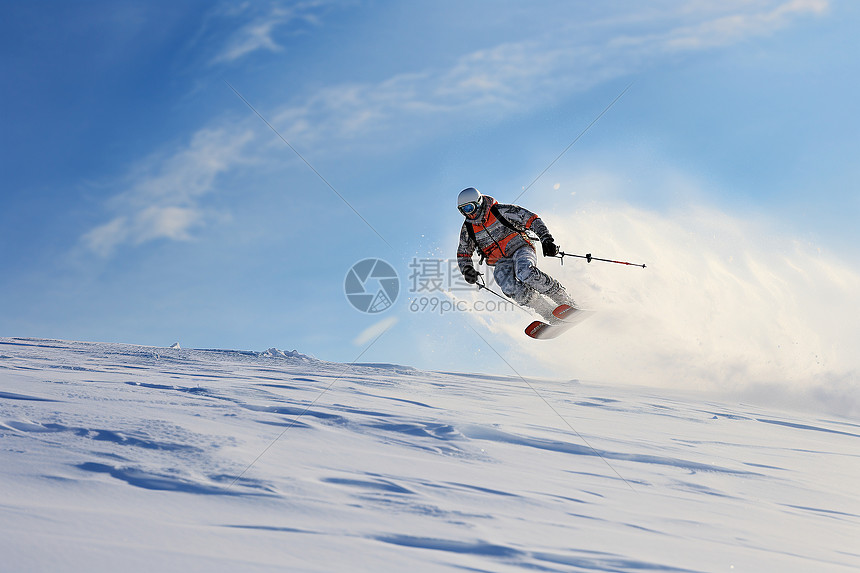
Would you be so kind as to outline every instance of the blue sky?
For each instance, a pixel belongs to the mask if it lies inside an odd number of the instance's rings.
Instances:
[[[577,376],[577,363],[554,364],[560,348],[524,346],[517,333],[529,319],[518,311],[495,316],[410,312],[407,274],[412,260],[452,257],[461,220],[453,204],[460,189],[473,185],[503,202],[512,200],[627,86],[626,94],[517,202],[542,215],[567,251],[588,251],[627,259],[664,256],[698,265],[697,252],[736,266],[741,259],[757,263],[726,271],[739,277],[779,256],[782,286],[813,272],[792,262],[820,256],[838,296],[823,296],[827,285],[806,289],[811,300],[843,319],[856,276],[837,274],[858,266],[860,153],[858,4],[824,0],[539,2],[210,2],[5,2],[0,9],[0,69],[3,78],[2,205],[0,212],[0,335],[244,349],[293,348],[329,360],[352,361],[385,326],[390,328],[361,358],[430,368],[508,372],[494,353],[499,351],[528,373]],[[623,268],[623,273],[546,260],[543,264],[596,310],[621,307],[608,293],[646,300],[656,287],[641,270]],[[367,316],[351,308],[342,290],[349,266],[367,257],[383,257],[402,274],[402,296],[388,313]],[[617,317],[567,339],[577,350],[611,352],[613,332],[630,331]],[[339,198],[226,84],[233,86],[343,197]],[[830,331],[830,338],[855,340],[853,325],[845,337],[811,316],[797,332]],[[690,279],[690,308],[700,308],[710,275]],[[660,329],[682,334],[697,317],[680,315]],[[654,222],[634,235],[619,213]],[[712,340],[724,340],[751,325],[729,323]],[[719,309],[738,302],[715,295],[706,302]],[[786,288],[784,310],[796,302],[798,288]],[[760,280],[746,291],[776,292]],[[771,360],[766,349],[751,362]],[[653,255],[646,246],[669,245]],[[663,287],[683,279],[664,276]]]

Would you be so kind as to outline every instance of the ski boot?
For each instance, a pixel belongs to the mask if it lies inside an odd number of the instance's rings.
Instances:
[[[557,305],[552,304],[542,295],[536,291],[533,291],[528,299],[524,303],[524,305],[530,308],[543,318],[543,320],[549,324],[555,324],[560,320],[552,314]]]
[[[563,285],[556,280],[555,283],[544,295],[554,302],[556,306],[563,305],[568,305],[572,307],[577,308],[574,300],[566,291]]]

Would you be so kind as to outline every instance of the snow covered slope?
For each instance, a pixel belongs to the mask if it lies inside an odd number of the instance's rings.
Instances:
[[[860,561],[860,423],[833,417],[824,419],[745,405],[715,403],[694,394],[427,371],[383,364],[353,366],[323,362],[296,353],[187,350],[0,337],[0,567],[1,571],[523,571],[857,571]]]

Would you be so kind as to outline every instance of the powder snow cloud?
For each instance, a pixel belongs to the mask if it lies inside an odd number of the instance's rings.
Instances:
[[[657,213],[616,199],[583,204],[580,208],[542,213],[559,244],[571,251],[580,246],[597,256],[647,263],[646,269],[601,263],[569,262],[561,267],[544,258],[539,265],[564,283],[581,306],[596,311],[592,317],[555,341],[523,341],[522,324],[506,315],[478,317],[485,326],[507,338],[513,350],[552,368],[558,376],[623,383],[719,390],[740,397],[757,396],[794,406],[815,406],[843,414],[860,412],[860,362],[856,350],[860,344],[860,321],[851,313],[860,306],[860,273],[846,266],[833,254],[793,237],[764,216],[734,214],[710,206],[688,206]],[[590,174],[578,182],[567,181],[563,188],[581,188],[583,184],[617,186],[610,174]]]

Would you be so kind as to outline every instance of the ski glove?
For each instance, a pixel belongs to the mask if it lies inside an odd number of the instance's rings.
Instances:
[[[470,284],[474,284],[477,282],[479,274],[476,269],[472,266],[467,266],[463,271],[463,275],[466,282]]]
[[[546,257],[555,257],[559,252],[559,247],[554,243],[554,239],[550,236],[542,240],[542,245],[543,255]]]

